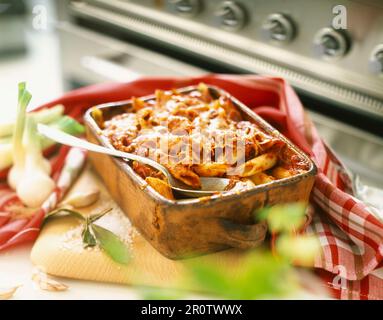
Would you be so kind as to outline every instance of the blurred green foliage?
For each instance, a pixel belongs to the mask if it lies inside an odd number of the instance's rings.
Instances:
[[[256,218],[267,221],[270,230],[277,233],[282,232],[290,232],[299,229],[303,224],[305,220],[305,215],[306,205],[298,202],[299,203],[293,203],[282,205],[275,206],[262,209],[260,213],[255,213]]]
[[[269,250],[259,249],[244,252],[238,264],[234,266],[218,264],[216,261],[196,262],[192,259],[186,263],[187,271],[182,283],[183,287],[191,287],[202,293],[211,295],[213,297],[228,299],[250,299],[287,298],[301,289],[301,285],[294,266],[292,262],[312,267],[312,263],[320,248],[318,240],[312,236],[293,234],[304,225],[306,205],[302,203],[292,203],[263,209],[259,212],[254,213],[256,220],[266,220],[270,231],[280,234],[276,244],[277,257],[273,256]],[[161,299],[171,299],[178,298],[169,290],[154,290],[149,297],[161,297]],[[182,294],[177,297],[182,299]]]

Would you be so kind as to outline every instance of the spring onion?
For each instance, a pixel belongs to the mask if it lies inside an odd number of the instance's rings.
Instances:
[[[47,108],[36,111],[31,112],[35,117],[36,122],[39,123],[48,124],[53,122],[57,120],[62,117],[64,110],[64,106],[62,105],[57,105],[50,108]],[[7,121],[1,121],[0,124],[0,138],[4,138],[8,136],[12,135],[13,132],[16,124],[14,120],[11,120]]]
[[[37,130],[37,125],[33,115],[27,115],[25,146],[25,165],[19,182],[18,180],[16,191],[19,198],[27,207],[38,207],[42,205],[55,188],[55,184],[47,172],[46,167],[45,160],[42,155],[41,142]]]
[[[73,135],[78,135],[84,133],[84,127],[78,122],[74,119],[68,116],[63,116],[57,120],[53,122],[48,124],[49,126],[57,129],[66,133]],[[4,138],[0,138],[0,171],[8,168],[13,164],[12,147],[12,136],[8,136]],[[45,149],[50,147],[56,143],[48,138],[42,137],[41,142],[42,148]]]
[[[23,173],[24,168],[25,152],[23,145],[23,138],[25,122],[26,110],[31,98],[31,94],[26,90],[26,85],[24,81],[18,85],[18,103],[17,116],[13,134],[12,147],[13,145],[12,154],[14,164],[8,175],[8,182],[10,186],[14,189],[16,189],[17,184],[21,177]]]
[[[65,132],[71,135],[79,135],[84,133],[85,129],[83,125],[82,125],[77,121],[69,116],[63,116],[58,120],[48,125],[54,128]],[[49,139],[44,137],[42,141],[42,145],[44,149],[54,144],[55,142]]]

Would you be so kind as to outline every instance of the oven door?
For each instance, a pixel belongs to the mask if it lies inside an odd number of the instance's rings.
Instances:
[[[66,22],[61,22],[57,27],[59,35],[62,55],[62,66],[64,80],[67,87],[76,87],[93,83],[109,81],[130,81],[142,76],[150,75],[151,76],[161,75],[178,76],[196,76],[206,73],[206,71],[155,52],[111,38]]]

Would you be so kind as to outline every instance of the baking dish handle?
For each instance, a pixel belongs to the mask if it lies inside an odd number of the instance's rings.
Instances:
[[[214,242],[226,245],[230,247],[244,249],[248,249],[253,248],[260,245],[264,241],[267,231],[267,225],[265,221],[258,222],[258,223],[249,225],[243,224],[239,224],[227,219],[218,219],[217,224],[217,236]]]

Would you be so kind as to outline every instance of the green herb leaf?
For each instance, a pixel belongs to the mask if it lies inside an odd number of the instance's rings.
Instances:
[[[232,299],[255,299],[271,297],[283,297],[294,291],[297,287],[296,280],[293,276],[293,269],[284,261],[279,261],[273,257],[270,253],[253,251],[241,260],[241,264],[225,265],[213,260],[206,260],[202,262],[188,264],[189,278],[185,280],[191,282],[192,287],[196,286],[200,291],[212,293],[217,296]]]
[[[263,209],[261,212],[256,213],[256,217],[261,220],[266,220],[271,230],[275,232],[289,232],[300,228],[303,224],[305,220],[305,213],[306,205],[303,203],[289,203],[291,204],[279,205]]]
[[[278,238],[277,245],[277,250],[278,254],[288,261],[293,262],[302,266],[307,266],[312,267],[314,263],[315,258],[320,252],[320,244],[318,238],[312,235],[303,235],[295,236],[283,234]]]
[[[45,218],[44,223],[51,217],[59,215],[71,215],[83,221],[84,223],[84,228],[82,232],[82,239],[84,247],[92,247],[98,245],[116,262],[122,264],[127,264],[130,260],[130,253],[126,244],[117,236],[110,231],[93,223],[95,221],[103,216],[112,210],[111,208],[105,210],[100,213],[86,218],[80,213],[76,211],[65,208],[60,208],[49,213]]]
[[[89,219],[91,223],[95,222],[96,221],[108,213],[113,209],[111,208],[109,208],[105,210],[98,214],[91,215]]]
[[[93,247],[97,245],[97,242],[94,236],[90,227],[90,222],[88,218],[87,220],[84,229],[82,232],[82,239],[84,248],[91,247]]]
[[[187,264],[188,268],[189,274],[191,278],[186,280],[191,282],[197,285],[197,287],[205,291],[217,294],[218,293],[223,293],[224,296],[227,290],[232,282],[231,275],[222,270],[222,268],[217,268],[218,266],[213,262],[207,261],[204,263],[191,263]]]
[[[128,264],[130,260],[130,253],[128,248],[126,244],[117,236],[110,231],[102,227],[95,224],[90,224],[91,227],[97,241],[101,248],[116,262],[122,264]]]
[[[178,300],[184,298],[185,293],[177,290],[175,289],[157,288],[141,287],[143,288],[138,288],[141,296],[143,300]]]
[[[64,216],[65,215],[70,215],[75,217],[81,220],[86,220],[86,218],[80,213],[76,211],[65,208],[59,208],[59,209],[52,211],[46,215],[44,222],[48,220],[49,218],[60,215]]]

